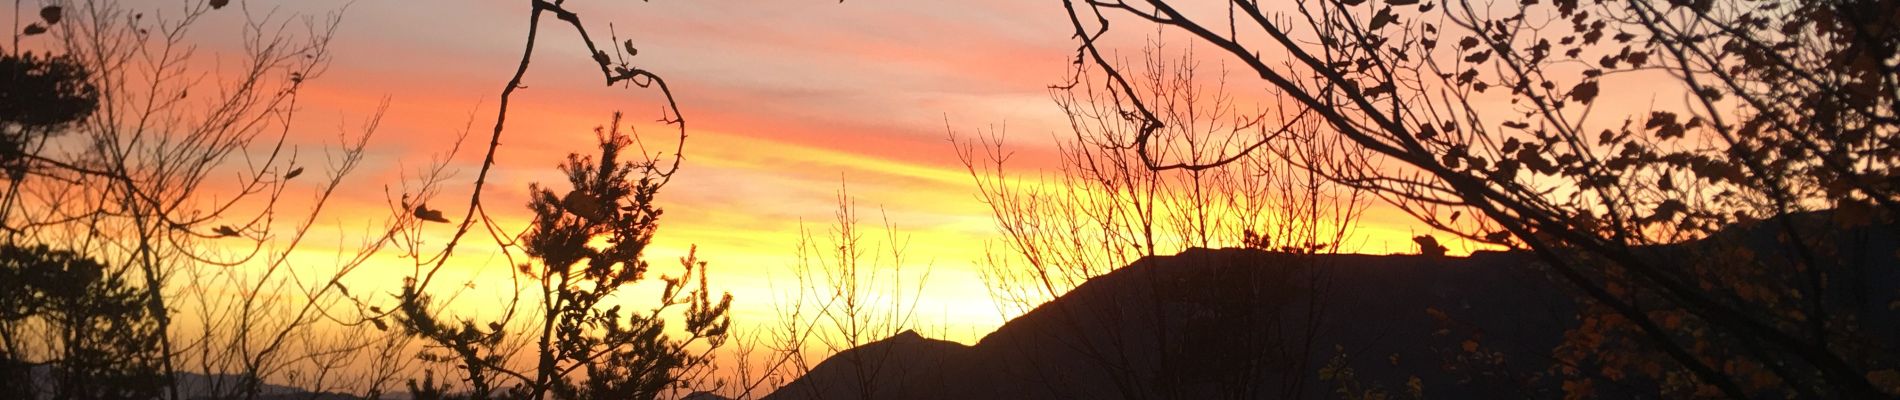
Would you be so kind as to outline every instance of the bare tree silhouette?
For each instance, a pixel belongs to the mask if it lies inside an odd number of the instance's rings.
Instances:
[[[361,253],[333,266],[302,265],[291,261],[332,196],[358,164],[382,114],[381,107],[356,133],[342,132],[327,162],[303,163],[287,138],[295,124],[300,90],[320,77],[330,58],[326,47],[340,17],[295,19],[243,17],[242,54],[226,64],[196,53],[194,27],[228,4],[222,1],[190,2],[161,13],[115,2],[50,1],[37,12],[39,20],[17,33],[8,60],[30,59],[19,46],[40,46],[55,55],[48,67],[26,67],[20,84],[6,88],[40,95],[6,96],[18,106],[58,109],[71,123],[50,124],[24,112],[6,128],[9,186],[0,207],[0,221],[8,248],[49,249],[46,254],[77,254],[103,269],[88,281],[109,299],[137,296],[138,312],[113,308],[103,299],[95,313],[118,312],[129,327],[149,323],[152,343],[139,347],[143,355],[126,354],[125,366],[137,366],[150,359],[163,397],[257,397],[268,380],[321,390],[346,386],[378,393],[373,375],[389,373],[348,368],[363,352],[398,336],[365,334],[371,325],[348,322],[344,279],[398,232],[395,226],[365,240]],[[79,358],[49,356],[62,346],[83,345],[89,340],[143,340],[137,331],[89,330],[89,335],[120,335],[35,342],[8,350],[15,356],[64,368]],[[311,197],[293,206],[286,198],[309,188]],[[24,324],[23,329],[59,328],[60,324]],[[72,79],[63,84],[37,79],[61,76]],[[185,374],[206,378],[184,382]]]
[[[1011,313],[1024,313],[1093,279],[1143,258],[1172,254],[1192,248],[1246,247],[1297,254],[1333,253],[1347,240],[1367,200],[1358,189],[1334,183],[1299,167],[1321,168],[1365,157],[1318,133],[1319,125],[1292,117],[1288,107],[1252,109],[1233,98],[1222,74],[1216,83],[1207,83],[1191,50],[1169,50],[1161,42],[1149,42],[1125,92],[1102,89],[1088,84],[1090,69],[1076,69],[1077,81],[1050,89],[1055,101],[1068,117],[1072,131],[1058,139],[1061,168],[1053,177],[1032,180],[1009,175],[1000,133],[968,139],[952,138],[1004,236],[1004,244],[988,255],[986,276],[994,298]],[[1174,350],[1199,333],[1186,326],[1176,327],[1161,299],[1147,299],[1150,308],[1126,313],[1117,308],[1062,310],[1065,342],[1088,358],[1124,398],[1182,397],[1182,383],[1171,380],[1209,360],[1188,360]],[[1235,377],[1203,378],[1224,380],[1223,392],[1242,397],[1301,395],[1315,332],[1292,325],[1315,326],[1322,313],[1316,310],[1280,310],[1305,322],[1284,326],[1283,332],[1302,332],[1309,337],[1234,337],[1237,346],[1218,358],[1237,367]],[[1084,331],[1085,319],[1115,326],[1140,322],[1157,328],[1150,344],[1118,331]],[[1300,296],[1323,296],[1324,267],[1320,265],[1289,265],[1285,268],[1315,289]],[[1128,118],[1121,106],[1130,100],[1154,105],[1156,124]],[[1247,324],[1283,324],[1281,319],[1232,321],[1228,334],[1275,331]],[[1261,387],[1260,374],[1292,370],[1282,387]],[[1236,288],[1235,298],[1263,298],[1262,288]],[[1170,166],[1151,165],[1155,159],[1173,160]],[[1162,289],[1139,291],[1162,297]],[[1149,286],[1160,286],[1150,271]]]
[[[782,383],[777,392],[803,398],[828,398],[843,394],[858,398],[886,398],[906,393],[907,374],[918,373],[933,366],[916,364],[937,361],[908,359],[909,354],[898,354],[896,346],[867,347],[877,341],[909,339],[921,327],[916,314],[920,294],[930,275],[929,268],[910,278],[905,273],[907,241],[892,224],[887,215],[882,215],[882,235],[867,236],[860,226],[856,202],[845,187],[838,188],[837,207],[827,235],[821,236],[802,226],[792,272],[796,283],[791,293],[781,297],[776,305],[780,321],[768,332],[767,345],[778,368],[768,371],[805,378],[798,383]],[[821,361],[841,365],[831,370],[818,370]]]

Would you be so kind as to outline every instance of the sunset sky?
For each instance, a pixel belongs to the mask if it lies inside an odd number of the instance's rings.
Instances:
[[[770,319],[770,300],[787,288],[800,224],[822,236],[828,228],[841,184],[848,187],[865,225],[874,227],[885,214],[908,244],[906,272],[932,271],[917,312],[949,340],[972,342],[1003,321],[984,288],[976,265],[996,228],[946,137],[951,130],[967,134],[1004,129],[1018,155],[1012,167],[1027,175],[1052,166],[1050,137],[1068,128],[1045,88],[1062,80],[1074,46],[1059,2],[972,0],[949,2],[831,1],[573,1],[598,41],[609,46],[609,29],[640,48],[634,64],[666,76],[690,125],[684,169],[660,196],[665,215],[650,260],[664,266],[693,246],[711,263],[714,285],[736,294],[740,324]],[[370,146],[371,160],[316,230],[350,237],[373,227],[364,216],[384,215],[385,191],[399,193],[398,181],[446,150],[465,124],[472,126],[469,141],[450,165],[457,173],[433,205],[459,219],[494,119],[499,91],[520,58],[529,9],[522,1],[323,1],[284,4],[276,15],[318,15],[344,9],[328,72],[307,89],[294,138],[311,161],[388,98],[390,108]],[[517,92],[484,201],[499,220],[517,230],[524,221],[527,183],[561,181],[554,167],[568,152],[591,152],[594,128],[623,110],[649,143],[672,143],[672,130],[650,123],[661,115],[656,91],[601,86],[601,76],[570,29],[548,17],[525,86]],[[1384,207],[1374,207],[1355,241],[1362,253],[1410,252],[1409,234],[1425,229]],[[507,285],[508,267],[490,251],[494,241],[477,232],[452,264],[452,276],[480,284]],[[409,270],[405,261],[391,258],[387,272],[371,272],[372,279],[398,279]],[[213,13],[210,22],[222,27],[238,26],[242,13]],[[265,2],[241,2],[254,17],[270,12]],[[444,236],[453,228],[445,224],[428,229]]]
[[[1900,15],[1900,0],[1633,2],[933,0],[17,0],[0,18],[13,32],[0,51],[0,279],[0,400],[11,398],[732,398],[973,398],[1388,397],[1900,398],[1900,350],[1880,340],[1900,328],[1900,257],[1892,230],[1900,205],[1900,108],[1900,67],[1890,66],[1900,33],[1876,22]]]

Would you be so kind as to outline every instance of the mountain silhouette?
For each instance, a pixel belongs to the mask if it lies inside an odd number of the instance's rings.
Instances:
[[[231,374],[208,374],[188,372],[180,372],[173,375],[181,398],[192,400],[209,400],[241,397],[262,400],[352,400],[364,398],[353,394],[318,391],[291,386],[264,383],[257,385],[255,394],[244,396],[241,388],[245,380],[244,376]],[[40,398],[52,398],[50,391],[54,386],[53,367],[49,365],[38,365],[29,370],[34,384],[42,393]]]
[[[1093,279],[1007,323],[972,346],[931,339],[909,332],[837,354],[765,398],[770,399],[903,398],[908,399],[1014,398],[1316,398],[1331,395],[1340,367],[1351,367],[1351,380],[1400,392],[1414,383],[1428,396],[1437,398],[1506,399],[1560,395],[1553,380],[1534,381],[1523,377],[1552,368],[1552,352],[1568,329],[1577,326],[1578,305],[1565,284],[1545,273],[1531,253],[1481,251],[1466,257],[1407,255],[1305,255],[1253,250],[1194,248],[1176,255],[1148,257]],[[1845,247],[1840,263],[1834,282],[1834,301],[1861,304],[1863,328],[1875,337],[1895,337],[1896,315],[1888,306],[1900,288],[1900,273],[1892,269],[1895,239],[1890,226],[1848,230],[1822,229]],[[1717,241],[1770,250],[1776,236],[1766,223],[1724,230],[1705,241],[1638,249],[1657,259],[1693,256],[1703,242]],[[1598,396],[1638,397],[1655,391],[1637,378],[1620,387],[1598,388]],[[1831,223],[1825,214],[1795,216],[1803,223]],[[1485,357],[1486,370],[1470,369],[1471,357]]]

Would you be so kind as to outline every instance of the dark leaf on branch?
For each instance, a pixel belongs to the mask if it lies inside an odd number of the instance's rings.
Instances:
[[[1467,37],[1459,41],[1459,45],[1461,49],[1466,50],[1471,49],[1475,47],[1479,44],[1479,40],[1474,37]]]
[[[1394,83],[1388,82],[1367,89],[1364,93],[1367,98],[1373,98],[1382,95],[1389,95],[1394,93],[1396,89]]]
[[[283,179],[288,180],[300,176],[303,172],[305,168],[299,167],[294,168],[284,175]]]
[[[414,215],[421,220],[433,222],[444,223],[451,222],[445,218],[440,210],[427,209],[426,205],[418,204],[414,210]]]
[[[1490,57],[1491,53],[1489,50],[1485,50],[1470,55],[1463,59],[1467,62],[1480,63],[1485,62]]]
[[[236,229],[230,226],[226,225],[222,225],[213,229],[213,232],[217,234],[219,238],[220,237],[238,236],[239,232]]]
[[[1496,231],[1485,235],[1485,240],[1496,243],[1500,243],[1511,238],[1511,233],[1507,231]]]
[[[1672,123],[1662,127],[1657,133],[1658,137],[1663,139],[1680,138],[1686,135],[1686,130],[1683,125]]]
[[[1580,83],[1571,89],[1570,96],[1573,100],[1586,104],[1591,103],[1598,94],[1598,86],[1596,81],[1592,80],[1588,80]]]
[[[22,33],[27,36],[42,34],[48,30],[45,27],[37,23],[32,23],[24,28]]]
[[[229,4],[229,0],[210,0],[208,4],[214,9],[220,9]]]
[[[1658,222],[1674,220],[1677,215],[1687,210],[1687,205],[1678,200],[1670,199],[1658,205],[1650,220]]]
[[[1466,84],[1471,82],[1475,79],[1479,72],[1474,68],[1473,68],[1459,74],[1456,81],[1460,84]]]
[[[1651,113],[1651,116],[1645,124],[1645,129],[1652,129],[1670,124],[1676,123],[1677,115],[1671,112],[1661,111],[1656,111]]]
[[[62,7],[56,5],[43,7],[39,13],[40,17],[49,25],[55,25],[61,21],[62,17]]]
[[[1369,24],[1368,30],[1372,31],[1376,31],[1389,24],[1397,21],[1397,16],[1392,12],[1392,8],[1388,6],[1382,9],[1376,14],[1372,18]]]

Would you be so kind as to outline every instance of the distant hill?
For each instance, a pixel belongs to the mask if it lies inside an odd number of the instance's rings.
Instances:
[[[1439,362],[1432,349],[1457,344],[1448,336],[1434,335],[1438,325],[1426,312],[1428,306],[1467,315],[1493,316],[1500,325],[1486,336],[1517,338],[1518,348],[1547,350],[1555,345],[1574,306],[1558,292],[1538,289],[1550,285],[1511,266],[1529,261],[1519,254],[1482,253],[1470,258],[1430,258],[1421,256],[1301,255],[1244,250],[1193,249],[1178,255],[1148,258],[1091,280],[1063,296],[1003,325],[972,347],[932,340],[909,333],[844,352],[817,365],[810,374],[788,384],[767,399],[858,398],[868,389],[874,398],[1143,398],[1172,397],[1206,398],[1252,389],[1262,397],[1317,395],[1326,389],[1312,372],[1341,352],[1370,362],[1354,364],[1361,380],[1402,384],[1408,377],[1397,372],[1437,370],[1412,366]],[[1469,385],[1427,389],[1433,394],[1472,399],[1479,391]],[[879,371],[869,385],[860,385],[859,365]]]
[[[209,400],[223,398],[222,394],[231,393],[243,381],[241,376],[224,374],[212,375],[193,373],[177,373],[176,379],[181,397],[189,399]],[[263,384],[259,389],[259,394],[254,398],[260,400],[354,400],[363,398],[350,394],[324,392],[320,393],[293,387],[279,385]]]
[[[230,393],[236,392],[238,387],[244,380],[240,375],[220,374],[213,375],[185,372],[181,372],[174,375],[179,395],[184,399],[199,400],[219,399]],[[321,393],[282,385],[262,384],[258,389],[259,393],[252,398],[259,400],[356,400],[362,397],[349,394],[323,392]],[[51,366],[40,365],[32,368],[31,373],[36,385],[43,388],[51,388],[53,384]],[[409,398],[405,392],[396,398]],[[51,399],[51,393],[46,393],[42,397]]]
[[[1331,361],[1351,368],[1356,382],[1400,390],[1414,378],[1431,398],[1512,399],[1561,395],[1545,381],[1528,385],[1515,377],[1549,368],[1551,351],[1576,322],[1577,307],[1565,285],[1546,276],[1529,253],[1480,252],[1468,257],[1341,255],[1303,255],[1236,249],[1192,249],[1177,255],[1146,258],[1095,279],[1009,322],[973,346],[929,339],[909,332],[835,355],[767,397],[774,400],[879,398],[928,399],[1008,398],[1015,399],[1185,398],[1318,398],[1334,390],[1319,374]],[[1875,335],[1895,335],[1896,316],[1887,306],[1900,288],[1900,268],[1894,268],[1894,232],[1884,228],[1850,233],[1856,252],[1840,255],[1853,276],[1836,276],[1838,300],[1877,305],[1882,312],[1860,318]],[[1752,226],[1731,230],[1711,239],[1766,246],[1775,240],[1771,231]],[[1459,369],[1464,345],[1478,345],[1499,357],[1487,370]],[[1690,244],[1641,249],[1654,257],[1690,257],[1696,250]],[[1637,386],[1599,389],[1598,396],[1631,397],[1648,390]],[[1825,216],[1803,216],[1803,222],[1826,221]]]

